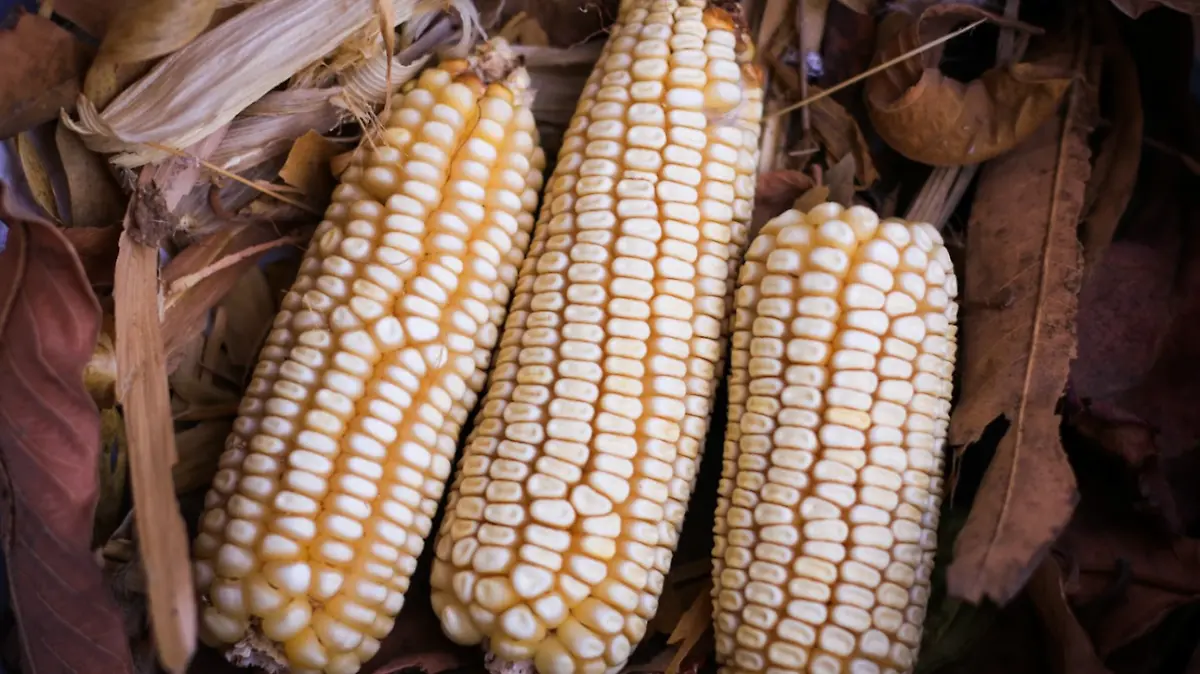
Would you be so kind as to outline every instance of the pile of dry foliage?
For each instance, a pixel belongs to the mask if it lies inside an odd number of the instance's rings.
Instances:
[[[963,283],[961,353],[951,434],[953,462],[920,672],[1200,673],[1200,196],[1196,0],[882,1],[868,0],[743,0],[769,82],[756,225],[798,202],[859,200],[882,212],[924,219],[943,227]],[[373,123],[386,96],[441,50],[460,50],[483,30],[518,43],[539,89],[535,109],[551,159],[615,10],[600,0],[355,0],[28,0],[25,9],[0,2],[0,137],[7,139],[0,202],[0,527],[10,592],[2,613],[3,672],[229,672],[221,657],[198,646],[187,554],[203,495],[263,338],[346,157]],[[721,437],[716,430],[653,629],[627,672],[712,672],[708,559]],[[452,646],[438,631],[419,572],[396,629],[366,672],[480,672],[480,654]]]

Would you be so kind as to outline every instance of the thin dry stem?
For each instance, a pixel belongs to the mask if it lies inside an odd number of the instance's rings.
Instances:
[[[976,20],[968,25],[867,70],[801,101],[773,113],[773,116],[779,116],[807,106],[838,91],[911,58],[917,56],[954,38],[964,34],[986,22],[986,18]]]
[[[268,250],[285,245],[298,243],[302,240],[299,235],[294,234],[252,246],[233,254],[224,257],[194,273],[183,276],[172,282],[168,289],[168,296],[166,302],[166,309],[174,304],[182,294],[215,273]]]

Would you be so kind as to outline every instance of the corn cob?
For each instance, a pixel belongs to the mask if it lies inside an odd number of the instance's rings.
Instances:
[[[714,626],[718,661],[725,672],[896,673],[911,671],[917,656],[934,558],[956,342],[956,276],[942,238],[932,225],[880,219],[870,209],[825,203],[805,213],[793,209],[767,223],[751,245],[738,277],[729,388],[730,403],[714,545]]]
[[[461,644],[483,643],[498,660],[549,673],[616,671],[624,664],[654,615],[693,486],[722,360],[727,309],[751,211],[762,106],[760,78],[738,18],[701,0],[623,0],[606,46],[586,86],[567,133],[519,280],[488,389],[458,469],[435,545],[431,600],[447,635]]]
[[[402,87],[381,132],[344,173],[267,339],[207,498],[194,550],[196,579],[205,601],[201,623],[205,639],[214,645],[237,644],[243,661],[287,666],[295,673],[353,674],[391,630],[451,471],[459,433],[482,388],[517,275],[528,248],[545,163],[530,107],[529,79],[504,41],[483,44],[470,58],[444,62]]]

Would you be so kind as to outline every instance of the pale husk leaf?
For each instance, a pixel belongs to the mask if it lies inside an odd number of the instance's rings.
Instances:
[[[233,119],[239,113],[307,65],[324,57],[357,31],[376,19],[372,2],[333,3],[323,0],[263,0],[158,63],[149,73],[119,95],[103,112],[98,112],[86,97],[80,96],[78,122],[65,117],[64,121],[81,135],[93,151],[116,155],[112,159],[117,166],[134,167],[163,159],[167,154],[137,145],[146,141],[177,148],[187,147]],[[408,21],[422,3],[411,0],[388,0],[394,3],[396,22]]]

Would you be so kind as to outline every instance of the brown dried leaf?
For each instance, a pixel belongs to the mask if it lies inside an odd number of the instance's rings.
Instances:
[[[835,163],[848,155],[853,155],[856,166],[856,178],[863,188],[871,186],[879,177],[872,160],[868,143],[856,120],[847,112],[845,108],[831,97],[825,97],[814,102],[809,106],[810,122],[814,133],[827,153]],[[810,95],[815,95],[821,91],[819,87],[809,86]]]
[[[768,221],[792,207],[796,200],[813,187],[813,182],[810,176],[800,171],[783,170],[759,174],[757,182],[755,205],[751,228],[755,231]]]
[[[796,4],[797,15],[796,20],[801,32],[799,45],[803,53],[816,52],[820,50],[822,39],[825,33],[825,24],[831,0],[799,0]],[[801,21],[801,11],[803,12]]]
[[[978,79],[965,84],[943,74],[938,67],[944,47],[940,45],[868,78],[865,87],[869,115],[878,133],[892,147],[909,159],[936,166],[979,163],[1007,152],[1043,125],[1055,112],[1070,82],[1069,73],[1048,60],[999,66],[987,71]],[[873,64],[880,64],[945,35],[962,24],[984,18],[996,24],[1030,33],[1041,33],[1040,29],[964,4],[937,4],[926,9],[918,16],[902,10],[891,13],[880,24],[878,46]]]
[[[219,305],[226,311],[228,322],[223,341],[230,361],[234,366],[247,367],[254,365],[261,343],[272,325],[276,308],[271,289],[263,272],[257,266],[251,266]]]
[[[279,171],[280,178],[287,184],[298,189],[313,202],[327,202],[333,189],[333,176],[331,170],[331,159],[345,149],[337,143],[326,138],[314,130],[310,130],[297,140],[288,154],[285,164]]]
[[[26,131],[19,134],[16,138],[16,148],[23,175],[37,204],[56,221],[61,221],[58,210],[53,186],[49,171],[42,157],[31,132]]]
[[[549,36],[549,45],[563,47],[573,46],[600,34],[609,24],[615,16],[615,12],[618,3],[614,0],[507,0],[502,4],[505,15],[513,15],[524,12],[537,25],[551,28]]]
[[[854,154],[846,154],[828,170],[825,177],[829,188],[828,200],[848,207],[852,205],[855,192],[855,181],[856,166]]]
[[[679,674],[684,661],[689,657],[712,627],[712,613],[711,580],[709,580],[702,591],[697,594],[689,608],[683,615],[666,643],[671,645],[678,644],[678,649],[665,671],[666,674]]]
[[[1187,14],[1200,15],[1200,0],[1111,0],[1112,4],[1129,16],[1136,19],[1144,13],[1159,7],[1166,7]]]
[[[876,0],[837,0],[840,4],[850,9],[856,13],[864,15],[868,15],[875,10]]]
[[[874,10],[864,14],[849,8],[844,0],[831,6],[827,18],[825,33],[822,43],[822,68],[818,83],[827,88],[866,71],[869,67],[874,50],[877,27],[877,16]],[[856,95],[854,99],[856,103],[861,101],[861,95]]]
[[[55,141],[66,175],[69,209],[67,221],[72,227],[105,227],[118,225],[122,218],[126,200],[109,170],[103,157],[90,151],[76,133],[72,131],[59,121],[56,128]]]
[[[830,185],[818,185],[808,190],[794,201],[792,208],[807,212],[816,206],[830,200],[831,192]]]
[[[1087,189],[1085,214],[1082,224],[1082,235],[1085,273],[1089,274],[1103,256],[1132,197],[1139,172],[1143,134],[1143,113],[1141,96],[1129,92],[1140,92],[1140,83],[1136,65],[1129,49],[1118,32],[1107,7],[1101,7],[1094,13],[1101,34],[1104,38],[1104,64],[1113,94],[1112,126],[1099,149]]]
[[[1062,571],[1054,558],[1047,556],[1029,581],[1029,594],[1041,618],[1047,632],[1057,647],[1054,653],[1058,671],[1073,674],[1112,674],[1097,654],[1089,636],[1084,630],[1068,603],[1063,584]]]
[[[15,200],[10,187],[0,183],[0,217],[9,227],[7,243],[0,256],[0,383],[0,502],[0,526],[13,605],[24,636],[20,641],[22,670],[34,674],[70,671],[102,671],[117,674],[132,674],[133,666],[117,608],[90,551],[98,487],[96,470],[100,435],[99,416],[83,385],[82,373],[95,344],[102,312],[76,256],[59,230]]]
[[[755,43],[761,52],[774,54],[778,53],[780,47],[785,41],[791,43],[785,37],[788,33],[794,18],[791,11],[791,0],[766,0]]]
[[[203,330],[207,314],[228,293],[248,267],[252,266],[267,250],[245,257],[212,273],[204,274],[205,269],[220,262],[224,257],[233,256],[273,239],[276,235],[268,225],[244,225],[218,230],[185,249],[163,269],[162,282],[168,287],[180,279],[195,274],[203,274],[203,279],[189,286],[184,291],[168,295],[165,302],[162,325],[162,335],[170,371],[176,363],[176,358],[189,341]],[[299,244],[303,245],[305,239],[300,239]]]
[[[53,0],[53,10],[54,14],[65,18],[96,39],[102,38],[113,15],[118,11],[125,0]]]
[[[1016,594],[1067,522],[1077,501],[1076,480],[1061,446],[1056,406],[1064,388],[1076,346],[1075,323],[1081,274],[1077,226],[1090,169],[1088,139],[1096,111],[1096,90],[1081,76],[1072,91],[1065,120],[1051,119],[1017,148],[984,166],[967,230],[962,353],[958,363],[962,376],[962,398],[951,419],[950,443],[959,446],[973,444],[993,421],[1003,416],[1010,424],[984,477],[967,522],[955,543],[955,558],[946,575],[950,594],[977,603],[985,596],[1003,604]],[[1075,65],[1082,70],[1085,59],[1080,55]]]
[[[125,412],[130,454],[130,473],[137,516],[137,533],[148,585],[151,622],[160,661],[169,672],[184,672],[196,644],[196,603],[193,588],[187,535],[172,486],[172,467],[177,458],[167,379],[166,358],[160,326],[158,284],[158,249],[138,243],[132,238],[134,209],[131,203],[119,247],[114,288],[118,373],[118,397]],[[143,181],[151,175],[145,171]]]
[[[232,429],[232,421],[227,419],[202,422],[175,435],[179,459],[172,469],[172,473],[176,492],[181,494],[209,486],[217,468],[217,460],[224,448],[225,441]]]
[[[125,64],[142,62],[168,54],[188,44],[208,26],[218,5],[218,0],[140,0],[136,2],[126,2],[112,19],[104,36],[96,63]]]
[[[107,286],[112,284],[115,260],[117,255],[120,229],[117,225],[107,227],[73,227],[64,229],[63,234],[74,248],[83,265],[91,284],[95,286]]]
[[[545,47],[550,45],[549,36],[535,18],[531,17],[525,12],[521,12],[511,18],[500,31],[500,36],[508,40],[511,44],[534,47]]]
[[[1194,571],[1200,563],[1200,543],[1197,539],[1163,534],[1129,512],[1127,504],[1111,502],[1109,485],[1098,482],[1085,487],[1084,505],[1054,548],[1072,574],[1071,598],[1100,655],[1105,657],[1151,632],[1175,609],[1200,600],[1200,579]]]
[[[80,78],[87,64],[88,49],[67,31],[45,18],[32,14],[21,13],[14,28],[0,31],[0,88],[0,138],[6,138],[55,118],[63,107],[73,111],[79,90]]]

